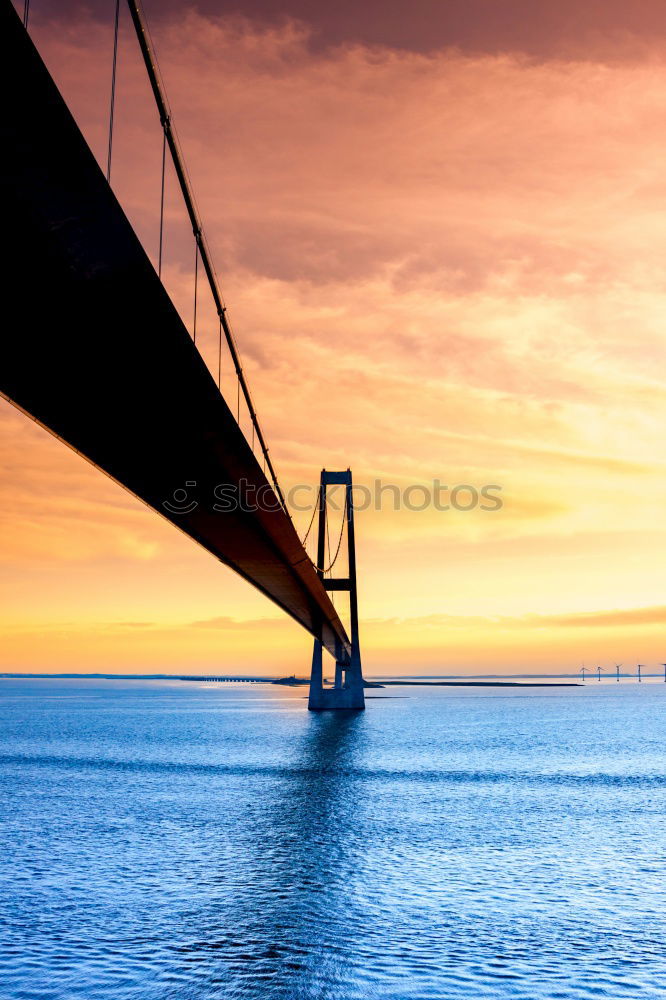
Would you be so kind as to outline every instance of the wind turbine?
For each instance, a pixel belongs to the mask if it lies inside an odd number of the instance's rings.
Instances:
[[[601,680],[601,673],[606,671],[600,666],[597,667],[598,678],[598,682],[602,681]]]
[[[616,664],[616,680],[619,684],[620,679],[620,675],[619,671],[622,664]],[[665,671],[665,677],[666,675],[666,669]]]
[[[586,671],[591,672],[589,668],[586,667],[584,663],[579,671],[582,675],[583,679],[583,683],[585,683],[585,677]]]
[[[642,682],[641,671],[641,667],[646,665],[637,664],[637,668],[638,682],[640,683]]]
[[[662,665],[664,668],[664,681],[666,684],[666,663],[662,664]]]

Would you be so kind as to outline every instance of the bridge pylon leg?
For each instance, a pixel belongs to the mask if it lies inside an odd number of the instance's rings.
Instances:
[[[333,472],[322,470],[320,484],[317,559],[317,572],[327,590],[347,591],[349,595],[351,634],[351,650],[344,649],[341,642],[336,643],[335,676],[333,687],[324,687],[322,659],[323,648],[320,640],[316,638],[314,644],[308,708],[315,711],[328,710],[363,710],[365,706],[364,691],[358,631],[355,543],[351,470],[343,472]],[[327,485],[342,484],[346,489],[345,510],[348,550],[348,578],[325,577],[325,547],[327,516]]]

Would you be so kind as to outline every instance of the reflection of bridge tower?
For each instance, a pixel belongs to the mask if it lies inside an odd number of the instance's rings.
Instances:
[[[317,558],[317,573],[327,591],[345,591],[349,593],[351,640],[351,650],[345,650],[340,643],[336,642],[336,659],[334,688],[324,688],[322,673],[322,642],[316,638],[314,644],[309,701],[309,710],[344,709],[365,709],[364,686],[362,674],[358,630],[355,543],[351,470],[341,472],[322,471],[320,483]],[[347,527],[348,559],[348,576],[343,578],[337,577],[325,577],[325,548],[327,521],[327,489],[328,485],[345,485],[344,519]]]

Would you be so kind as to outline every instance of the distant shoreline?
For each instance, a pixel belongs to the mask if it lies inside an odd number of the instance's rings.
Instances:
[[[309,684],[309,678],[301,678],[291,677],[277,678],[253,676],[205,675],[147,674],[72,673],[36,673],[0,672],[0,679],[64,679],[87,680],[160,680],[219,683],[264,683],[283,686],[300,686]],[[366,680],[365,685],[366,689],[394,686],[519,687],[571,687],[584,686],[580,681],[545,681],[479,679],[431,680],[402,678],[398,679]]]
[[[466,681],[461,680],[428,681],[420,680],[384,680],[376,684],[374,682],[369,685],[373,687],[398,686],[469,686],[492,687],[565,687],[583,686],[581,682],[571,681],[555,681],[551,682],[543,681],[537,681],[533,682],[525,681],[473,680]]]
[[[516,673],[507,675],[489,674],[463,675],[459,674],[409,675],[395,675],[391,677],[365,677],[366,687],[394,685],[415,686],[454,686],[571,687],[589,686],[598,682],[598,677],[588,677],[585,684],[576,674],[558,673]],[[257,683],[301,685],[309,683],[309,677],[283,676],[235,675],[224,673],[194,675],[153,673],[57,672],[30,672],[0,671],[0,679],[52,679],[165,681]],[[642,673],[642,680],[666,679],[663,671]],[[620,673],[619,681],[637,681],[637,675],[633,673]],[[616,674],[606,674],[601,680],[606,684],[616,681]]]
[[[536,687],[540,688],[567,687],[584,686],[581,682],[572,681],[568,682],[526,681],[472,680],[440,680],[436,681],[416,680],[401,680],[365,681],[364,685],[365,689],[380,689],[390,686],[438,686],[511,687]],[[291,687],[309,685],[309,679],[299,678],[284,678],[271,681],[272,684]]]

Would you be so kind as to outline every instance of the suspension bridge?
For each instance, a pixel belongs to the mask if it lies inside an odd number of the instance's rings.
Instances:
[[[0,125],[3,145],[2,200],[5,245],[10,249],[4,268],[5,325],[0,348],[0,394],[248,581],[310,633],[314,640],[309,705],[311,709],[362,709],[364,698],[358,628],[352,472],[322,471],[317,504],[317,555],[313,562],[294,527],[260,425],[228,317],[143,13],[134,0],[127,3],[156,107],[156,126],[162,130],[162,181],[160,211],[160,246],[157,268],[153,265],[111,188],[119,1],[115,7],[113,58],[107,170],[103,172],[28,35],[29,0],[20,18],[10,0],[0,0],[1,72],[6,102]],[[169,153],[193,231],[195,270],[193,329],[190,333],[161,281],[164,210],[164,167]],[[212,297],[219,327],[219,361],[216,381],[196,346],[196,320],[199,267]],[[334,578],[325,562],[328,527],[327,489],[333,484],[345,487],[343,525],[347,538],[347,575]],[[235,416],[219,388],[223,341],[230,354],[237,381],[237,406]],[[331,599],[331,590],[349,594],[349,635]],[[335,685],[326,688],[321,677],[324,649],[335,658]],[[221,487],[256,497],[253,503],[219,503]],[[240,428],[241,395],[251,422],[251,443]],[[193,487],[204,502],[176,503]]]

